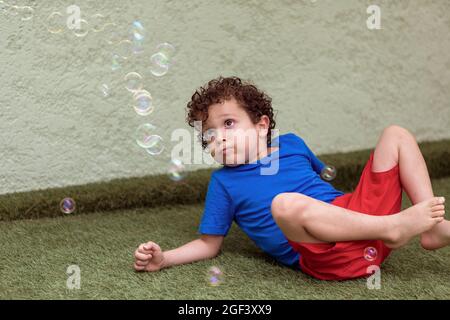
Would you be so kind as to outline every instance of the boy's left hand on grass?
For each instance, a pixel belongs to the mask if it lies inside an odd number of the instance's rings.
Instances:
[[[160,270],[163,266],[164,260],[164,256],[160,247],[155,243],[150,241],[146,243],[141,244],[136,250],[134,255],[135,259],[134,268],[137,271],[156,271]]]

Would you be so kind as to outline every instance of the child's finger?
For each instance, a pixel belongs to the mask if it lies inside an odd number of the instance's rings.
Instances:
[[[140,271],[145,270],[145,266],[140,266],[135,263],[134,266],[133,266],[136,271]]]
[[[151,250],[153,247],[154,243],[150,241],[151,242],[147,242],[144,246],[144,249],[147,250]]]
[[[140,252],[144,252],[148,250],[145,248],[146,244],[144,243],[142,244],[138,247],[138,249]]]
[[[149,261],[135,260],[135,264],[139,266],[145,266],[149,264]]]
[[[148,253],[148,252],[143,250],[142,252],[139,248],[137,249],[136,250],[134,253],[135,258],[137,254],[142,254],[147,255]]]
[[[145,254],[138,252],[135,253],[135,258],[138,260],[146,261],[151,259],[152,257],[152,255],[150,254]]]
[[[156,251],[161,251],[161,249],[159,245],[155,243],[153,243],[153,250]]]
[[[147,254],[151,252],[150,250],[145,249],[145,244],[141,244],[137,250],[139,252],[144,253],[142,254]]]
[[[150,251],[161,251],[161,249],[159,245],[153,242],[148,242],[146,246],[144,248]]]

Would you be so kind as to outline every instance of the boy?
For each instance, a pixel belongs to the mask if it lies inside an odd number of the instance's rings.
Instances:
[[[219,77],[196,91],[188,105],[188,121],[191,126],[198,120],[202,123],[201,134],[202,144],[223,167],[213,172],[209,183],[202,220],[199,228],[200,238],[175,249],[163,252],[155,242],[142,243],[135,252],[135,271],[156,271],[162,268],[214,257],[218,254],[224,239],[233,221],[255,242],[257,246],[283,264],[298,267],[304,272],[316,278],[326,280],[343,280],[367,276],[367,268],[371,265],[380,265],[393,249],[403,246],[416,235],[420,235],[422,248],[430,250],[446,247],[450,242],[450,222],[444,219],[444,197],[434,197],[426,165],[415,139],[406,129],[393,125],[384,130],[362,173],[358,186],[352,193],[343,193],[321,178],[320,174],[325,166],[314,154],[300,137],[292,133],[281,135],[272,141],[271,130],[275,127],[271,98],[251,84],[242,82],[238,77],[225,78]],[[414,205],[401,211],[402,187]],[[270,172],[264,175],[263,170]]]

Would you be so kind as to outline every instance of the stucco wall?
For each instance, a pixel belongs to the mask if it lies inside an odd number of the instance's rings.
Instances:
[[[199,0],[183,1],[33,1],[5,0],[8,4],[29,5],[35,9],[33,19],[25,21],[4,11],[0,15],[0,194],[44,188],[80,184],[120,177],[139,176],[166,172],[171,150],[170,133],[177,128],[189,128],[185,123],[185,106],[196,87],[219,75],[235,75],[251,80],[272,97],[277,114],[277,126],[281,133],[292,131],[302,136],[315,153],[342,152],[374,146],[383,127],[393,123],[405,126],[414,133],[419,141],[450,138],[450,0],[383,1],[332,0],[222,1]],[[103,32],[90,32],[85,37],[77,38],[67,28],[60,34],[50,34],[46,28],[46,18],[54,11],[63,12],[71,3],[80,6],[82,18],[88,21],[93,14],[102,13],[126,32],[132,20],[139,19],[147,30],[144,54],[131,57],[119,70],[111,71],[112,46],[107,43]],[[122,79],[129,71],[136,71],[143,75],[146,87],[154,97],[155,111],[146,117],[138,116],[129,105],[131,96],[123,87]],[[136,144],[133,137],[136,127],[145,121],[156,125],[167,146],[162,154],[152,157]],[[158,43],[168,41],[177,47],[176,63],[165,76],[158,78],[149,73],[149,59]],[[381,30],[368,30],[366,9],[371,3],[381,7]],[[111,96],[105,98],[98,88],[104,82],[112,88]],[[190,165],[186,170],[195,170],[209,165]]]

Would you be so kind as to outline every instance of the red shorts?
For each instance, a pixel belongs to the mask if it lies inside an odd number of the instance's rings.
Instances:
[[[392,251],[380,240],[349,241],[332,243],[299,243],[288,240],[291,245],[300,255],[300,267],[303,272],[321,280],[342,280],[369,276],[373,273],[367,268],[372,265],[380,265]],[[389,170],[381,172],[371,172],[374,151],[372,151],[369,159],[364,168],[357,186],[353,192],[339,196],[333,200],[331,204],[370,215],[390,215],[401,211],[402,197],[402,188],[399,175],[399,164]],[[371,254],[365,255],[368,249]]]

